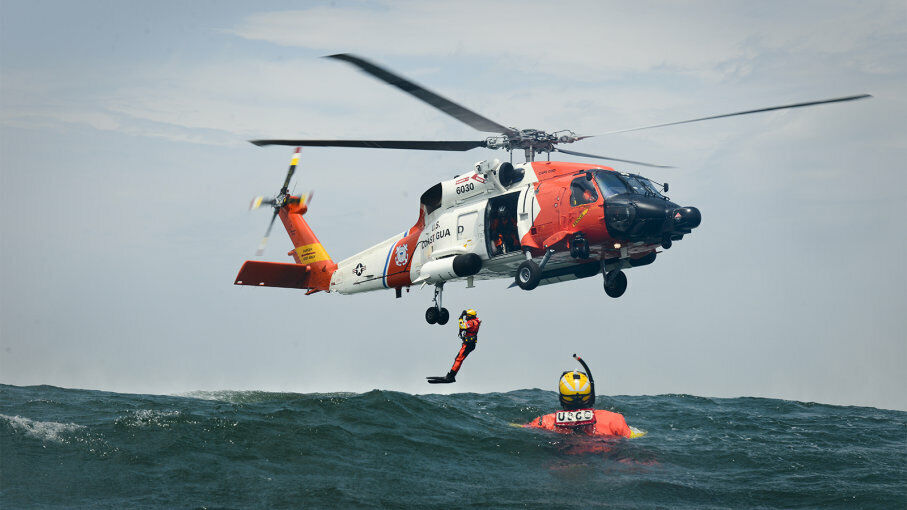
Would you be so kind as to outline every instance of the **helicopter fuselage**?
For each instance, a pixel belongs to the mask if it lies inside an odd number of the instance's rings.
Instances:
[[[680,238],[698,225],[698,209],[680,207],[663,196],[645,178],[618,172],[609,167],[585,163],[531,162],[515,166],[495,161],[477,163],[474,169],[431,187],[422,195],[418,220],[411,228],[338,263],[330,281],[330,291],[345,294],[425,284],[439,285],[452,280],[482,280],[513,277],[522,262],[541,256],[544,261],[538,284],[550,284],[651,263],[658,248]]]

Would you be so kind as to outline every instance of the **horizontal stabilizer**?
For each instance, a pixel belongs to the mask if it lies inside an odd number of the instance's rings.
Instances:
[[[311,272],[306,265],[297,264],[255,261],[245,261],[235,281],[235,285],[261,286],[304,289],[310,288],[309,280]]]

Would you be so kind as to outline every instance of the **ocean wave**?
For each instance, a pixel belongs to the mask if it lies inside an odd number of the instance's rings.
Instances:
[[[521,424],[558,408],[556,392],[533,389],[503,393],[413,394],[384,390],[355,393],[270,393],[262,391],[195,392],[178,396],[119,394],[81,390],[0,385],[0,508],[141,507],[165,508],[204,507],[254,508],[339,507],[535,507],[561,505],[578,497],[582,505],[627,508],[718,508],[747,507],[900,508],[907,495],[903,482],[907,413],[753,398],[720,399],[685,395],[619,396],[599,395],[597,407],[622,413],[630,427],[649,431],[644,437],[599,439],[521,428]],[[49,399],[59,404],[33,403]]]
[[[44,441],[50,441],[60,443],[64,443],[68,442],[65,435],[85,428],[84,426],[73,423],[63,423],[48,421],[38,421],[20,416],[11,416],[0,414],[0,420],[4,420],[12,430],[30,437]]]
[[[162,410],[140,409],[129,413],[116,419],[115,424],[121,426],[144,428],[153,427],[169,428],[172,425],[173,421],[181,416],[180,411],[174,410]]]
[[[286,392],[272,392],[253,390],[221,390],[217,391],[193,391],[177,394],[173,396],[238,404],[248,404],[298,400],[308,400],[313,399],[320,400],[343,399],[355,396],[360,394],[348,392],[318,393],[310,393],[306,394]]]

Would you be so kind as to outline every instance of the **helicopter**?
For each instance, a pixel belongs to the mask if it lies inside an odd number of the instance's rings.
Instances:
[[[348,63],[480,131],[495,134],[480,140],[436,141],[404,140],[251,140],[256,146],[296,146],[283,186],[274,198],[255,197],[251,209],[270,205],[274,212],[256,255],[262,255],[276,218],[280,217],[293,244],[293,263],[245,261],[234,282],[239,285],[305,289],[307,295],[320,291],[344,294],[393,289],[399,299],[405,287],[433,285],[433,304],[424,312],[427,323],[445,325],[451,317],[442,300],[445,283],[464,280],[470,289],[476,280],[513,279],[513,285],[528,292],[543,285],[602,275],[604,292],[613,299],[624,295],[628,282],[625,270],[648,265],[699,226],[703,217],[696,207],[678,205],[665,195],[670,187],[637,174],[598,164],[550,161],[552,152],[637,166],[664,168],[668,166],[566,150],[559,146],[591,137],[770,111],[857,100],[872,97],[865,94],[776,106],[583,136],[568,130],[553,132],[504,126],[441,96],[385,68],[350,53],[326,56]],[[455,151],[465,151],[477,148],[499,149],[524,152],[525,162],[520,164],[494,159],[477,162],[465,172],[429,187],[420,197],[418,219],[411,228],[339,262],[334,262],[304,219],[313,194],[293,196],[288,189],[299,160],[300,146]],[[536,161],[536,155],[547,154],[547,161]]]

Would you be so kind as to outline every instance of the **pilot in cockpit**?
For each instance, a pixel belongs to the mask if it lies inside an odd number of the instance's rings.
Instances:
[[[580,178],[575,180],[570,184],[571,192],[571,199],[570,197],[571,207],[594,202],[597,200],[598,196],[593,184],[588,179]]]

